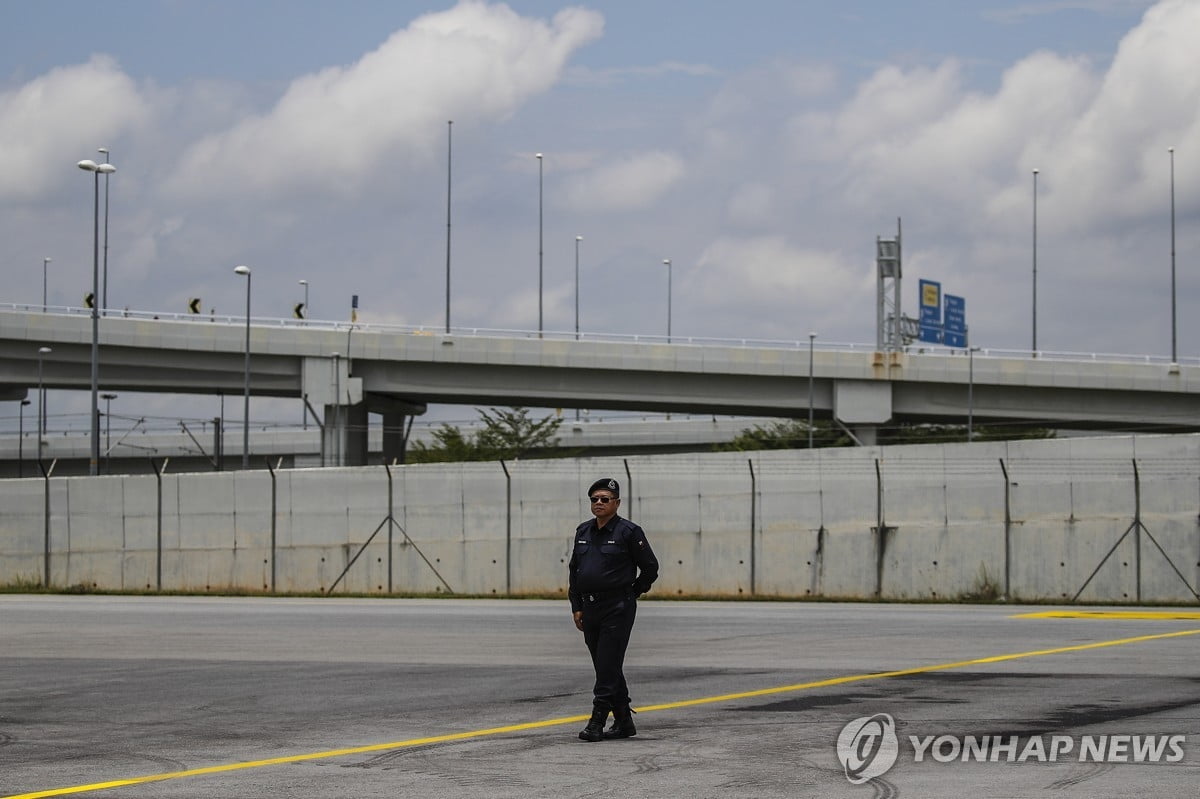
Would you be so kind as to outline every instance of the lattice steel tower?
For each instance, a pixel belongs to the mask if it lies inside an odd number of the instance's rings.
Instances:
[[[884,239],[877,236],[877,350],[882,351],[894,351],[903,349],[904,339],[902,330],[901,289],[902,266],[901,253],[901,223],[898,217],[896,235],[894,239]]]

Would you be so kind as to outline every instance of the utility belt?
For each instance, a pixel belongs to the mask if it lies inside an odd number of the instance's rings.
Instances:
[[[634,595],[633,589],[629,587],[625,588],[603,591],[581,592],[581,597],[584,602],[593,603],[607,601],[620,598],[632,598]]]

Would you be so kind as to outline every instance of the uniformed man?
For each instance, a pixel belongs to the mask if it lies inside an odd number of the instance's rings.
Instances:
[[[593,742],[608,738],[627,738],[636,735],[627,685],[623,673],[623,661],[636,615],[637,597],[649,590],[658,575],[659,565],[643,530],[637,525],[617,515],[620,503],[618,481],[606,477],[592,484],[587,495],[594,518],[579,525],[574,535],[569,566],[569,597],[575,625],[582,632],[591,656],[595,673],[593,712],[587,725],[579,735],[582,740]],[[614,718],[612,727],[607,731],[603,728],[611,710]]]

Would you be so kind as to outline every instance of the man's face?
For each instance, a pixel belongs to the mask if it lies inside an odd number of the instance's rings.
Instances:
[[[602,520],[606,520],[611,517],[616,513],[620,500],[615,497],[611,491],[602,489],[596,489],[589,496],[591,511],[596,518]]]

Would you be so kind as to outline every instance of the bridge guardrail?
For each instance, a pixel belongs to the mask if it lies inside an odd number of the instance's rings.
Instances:
[[[666,335],[554,331],[544,331],[475,327],[451,327],[449,336],[470,337],[540,338],[558,341],[568,340],[644,344],[667,344],[683,346],[716,346],[775,349],[808,349],[809,340],[785,340],[672,335],[669,342]],[[367,332],[438,336],[447,336],[444,327],[368,321],[306,320],[251,316],[251,326],[338,331],[353,330]],[[976,357],[1022,358],[1059,361],[1113,363],[1172,364],[1168,356],[1148,354],[1096,353],[980,347],[975,350]],[[101,317],[192,323],[203,321],[219,324],[244,326],[247,321],[245,315],[201,314],[123,309],[102,309]],[[819,341],[813,347],[820,351],[875,352],[875,343]],[[970,350],[926,344],[906,346],[903,351],[912,354],[935,354],[966,357]],[[42,313],[43,305],[34,303],[0,303],[0,312]],[[46,314],[90,316],[91,308],[47,305],[43,308]],[[1200,357],[1184,357],[1175,362],[1181,365],[1200,366]]]

